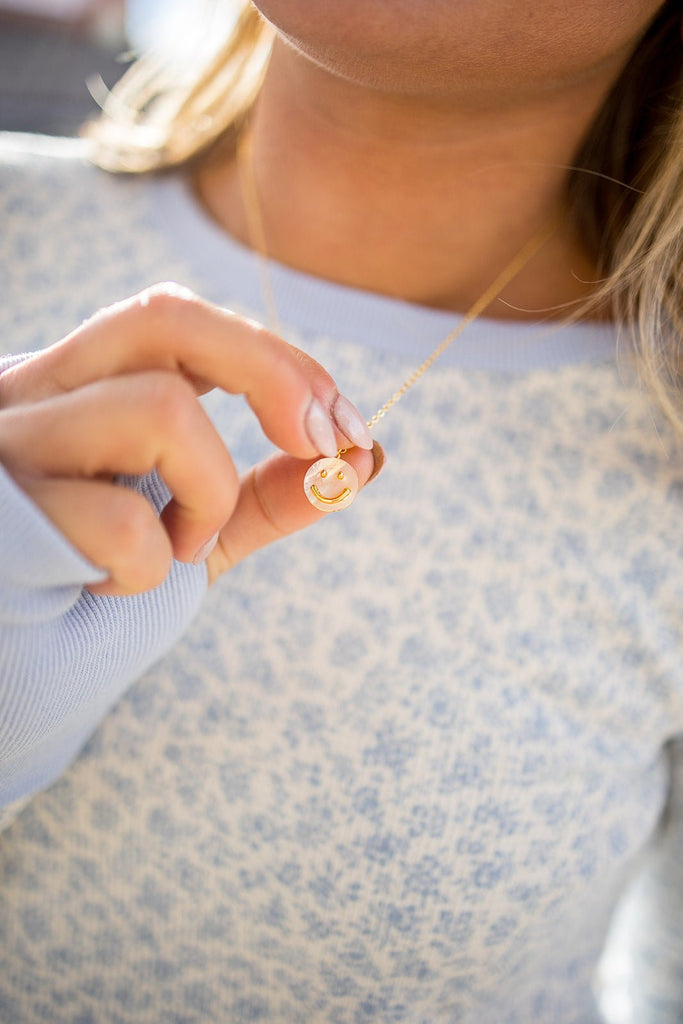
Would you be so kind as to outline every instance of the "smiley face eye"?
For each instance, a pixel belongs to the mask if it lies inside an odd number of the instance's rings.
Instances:
[[[344,478],[344,473],[345,472],[341,471],[337,473],[337,479],[339,480],[343,480]]]
[[[323,469],[320,473],[320,475],[322,479],[326,478],[328,474],[327,470],[325,470]]]

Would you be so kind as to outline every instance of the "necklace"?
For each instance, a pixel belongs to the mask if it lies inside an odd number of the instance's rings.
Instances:
[[[386,415],[429,369],[433,364],[518,274],[555,231],[555,223],[551,222],[533,235],[502,270],[462,317],[454,328],[366,422],[370,430]],[[257,255],[263,300],[271,327],[282,337],[283,332],[278,313],[268,262],[268,252],[263,217],[253,167],[251,132],[245,130],[238,139],[237,158],[241,194],[252,248]],[[341,510],[352,503],[359,489],[357,476],[352,466],[342,458],[348,449],[340,447],[336,457],[322,457],[311,465],[304,476],[304,491],[310,503],[319,510],[325,512]]]

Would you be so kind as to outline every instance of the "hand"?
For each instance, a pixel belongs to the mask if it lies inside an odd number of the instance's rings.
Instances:
[[[374,472],[372,442],[360,415],[338,394],[331,378],[315,361],[256,324],[207,303],[175,285],[156,286],[99,313],[60,342],[0,374],[0,460],[22,488],[85,557],[108,573],[108,580],[88,588],[97,594],[125,595],[153,588],[166,577],[173,557],[186,562],[201,560],[218,533],[218,542],[206,560],[211,580],[254,550],[321,518],[303,495],[302,481],[306,463],[319,454],[334,455],[338,447],[357,445],[346,457],[356,468],[362,486]],[[239,481],[229,453],[196,397],[214,386],[245,396],[267,436],[285,453],[266,460]],[[159,519],[145,498],[113,482],[118,474],[143,474],[157,468],[173,496]]]

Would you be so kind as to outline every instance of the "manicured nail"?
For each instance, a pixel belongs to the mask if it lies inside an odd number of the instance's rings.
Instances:
[[[367,450],[372,449],[373,443],[372,437],[365,421],[353,404],[345,396],[339,395],[334,404],[332,411],[333,418],[339,429],[354,445]]]
[[[339,449],[332,424],[328,415],[317,399],[312,399],[305,418],[305,426],[309,437],[316,450],[326,456],[334,457]]]
[[[193,559],[193,565],[199,565],[205,561],[211,553],[215,547],[219,537],[219,533],[217,532],[199,549]]]

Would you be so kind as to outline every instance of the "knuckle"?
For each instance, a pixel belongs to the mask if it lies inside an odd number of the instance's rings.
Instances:
[[[188,420],[196,410],[196,396],[189,382],[176,373],[161,371],[150,371],[144,375],[144,410],[155,426],[166,432],[170,429],[174,431],[183,430],[188,424]]]
[[[119,494],[113,499],[108,532],[108,543],[114,554],[114,560],[131,590],[139,591],[158,585],[167,575],[171,565],[171,555],[170,546],[160,534],[162,530],[152,507],[145,498],[119,487]]]
[[[150,534],[156,526],[156,519],[152,507],[144,497],[127,490],[122,486],[117,489],[117,495],[112,498],[108,528],[108,534],[112,545],[115,549],[126,553],[127,559],[141,557],[149,544]]]
[[[176,324],[178,319],[186,316],[189,311],[194,311],[201,303],[201,299],[188,288],[174,282],[167,281],[155,284],[145,289],[136,296],[136,305],[145,317],[160,327],[169,324]]]

